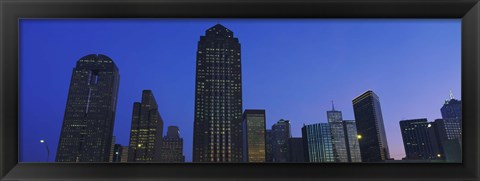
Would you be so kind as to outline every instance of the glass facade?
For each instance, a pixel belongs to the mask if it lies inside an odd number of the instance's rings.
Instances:
[[[246,162],[266,162],[266,143],[265,139],[266,121],[266,117],[265,110],[250,110],[246,109],[244,113],[243,123],[244,129],[244,144],[243,148],[244,160]]]
[[[292,138],[294,137],[290,138],[288,142],[289,146],[289,151],[290,155],[289,158],[289,162],[296,163],[300,163],[305,162],[304,149],[304,143],[303,138]]]
[[[362,162],[382,162],[386,160],[390,159],[389,151],[385,131],[382,113],[379,98],[373,91],[370,90],[357,97],[352,100],[357,130],[357,134],[361,135],[362,139],[359,139],[360,150],[361,152]]]
[[[348,162],[362,162],[361,158],[360,149],[358,141],[356,125],[355,121],[351,120],[344,120],[342,122],[345,134],[345,141],[347,150],[347,154]]]
[[[240,44],[238,38],[235,38],[232,31],[219,24],[207,29],[205,36],[201,36],[198,45],[196,67],[195,100],[194,123],[193,158],[193,162],[242,162],[243,160],[242,106],[242,88],[241,65],[241,57]]]
[[[302,128],[302,136],[304,140],[304,149],[307,162],[335,162],[335,161],[331,136],[330,127],[328,123],[316,123],[318,124],[304,125]]]
[[[128,162],[145,162],[160,161],[160,152],[162,144],[163,128],[163,121],[158,110],[157,102],[156,101],[151,90],[144,90],[142,93],[142,98],[141,102],[135,102],[133,105],[133,109],[131,127],[130,134],[129,151]]]
[[[56,162],[108,162],[110,157],[117,100],[119,84],[119,72],[117,67],[109,57],[100,54],[98,55],[92,54],[83,57],[77,61],[76,66],[73,70],[71,78],[63,122],[60,135],[59,143],[57,149]]]
[[[344,130],[342,120],[343,120],[342,116],[342,112],[334,109],[333,104],[332,105],[332,109],[331,111],[327,111],[327,115],[328,123],[330,126],[332,137],[332,141],[334,157],[335,157],[335,162],[348,162],[348,156],[346,144],[345,140],[345,136],[346,134]]]

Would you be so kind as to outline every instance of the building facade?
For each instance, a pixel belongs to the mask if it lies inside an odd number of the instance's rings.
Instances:
[[[98,55],[92,54],[83,57],[77,61],[75,69],[73,68],[61,132],[59,142],[57,149],[56,162],[108,162],[110,157],[117,100],[120,76],[119,71],[113,60],[104,55]]]
[[[342,114],[342,112],[340,111],[335,110],[334,106],[332,101],[332,110],[328,111],[327,112],[327,118],[329,126],[330,126],[332,138],[333,152],[335,158],[335,162],[348,162],[349,158],[348,159],[347,147],[345,138],[346,134],[344,130]]]
[[[244,111],[243,118],[243,129],[244,137],[243,154],[244,154],[243,158],[245,162],[266,162],[266,143],[265,138],[266,138],[265,134],[266,128],[266,117],[265,110],[252,110],[248,109]]]
[[[265,140],[266,142],[265,148],[266,150],[266,162],[273,162],[273,138],[272,131],[271,129],[267,129],[266,132]]]
[[[412,119],[410,120],[403,120],[399,122],[404,146],[406,155],[405,159],[413,160],[417,159],[426,160],[437,159],[437,153],[433,147],[435,145],[429,133],[429,130],[433,125],[426,120],[428,119]]]
[[[162,144],[163,126],[163,121],[160,114],[158,110],[158,106],[154,96],[151,90],[143,90],[142,95],[141,102],[135,102],[133,105],[132,121],[131,124],[128,162],[156,162],[160,161],[160,152]]]
[[[242,88],[241,65],[241,50],[238,38],[235,38],[232,31],[219,24],[207,29],[205,36],[201,36],[198,45],[196,67],[195,101],[194,120],[193,161],[194,162],[243,162],[242,119]]]
[[[460,122],[461,122],[462,118],[462,104],[461,100],[459,100],[455,99],[452,93],[450,91],[450,99],[447,99],[444,103],[440,110],[441,110],[442,119],[447,120],[456,120]]]
[[[121,162],[123,153],[123,149],[122,145],[118,144],[114,144],[113,152],[111,162]]]
[[[347,154],[348,162],[362,162],[361,157],[360,149],[358,141],[359,138],[357,133],[356,124],[354,120],[343,120],[342,122],[345,135],[345,142],[347,150]]]
[[[390,159],[389,151],[385,131],[382,113],[379,98],[373,91],[369,90],[357,97],[352,100],[357,130],[357,134],[363,137],[359,141],[362,162],[382,162],[386,160]]]
[[[299,137],[300,138],[293,137],[291,138],[290,138],[288,142],[289,148],[289,162],[294,163],[302,163],[306,162],[305,159],[304,143],[303,138]]]
[[[163,138],[160,161],[163,162],[184,162],[185,158],[183,154],[183,138],[180,137],[180,132],[178,127],[176,126],[169,126],[167,131],[167,135]]]
[[[316,123],[318,124],[304,125],[302,128],[302,135],[304,142],[304,146],[305,158],[307,162],[335,162],[335,157],[334,157],[332,141],[329,123]]]
[[[271,130],[272,138],[272,162],[288,162],[289,158],[289,150],[288,139],[291,138],[291,127],[290,122],[291,121],[282,119],[275,123],[272,127],[272,132]]]

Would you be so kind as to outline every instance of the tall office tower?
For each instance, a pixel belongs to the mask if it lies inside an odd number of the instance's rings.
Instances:
[[[265,149],[266,147],[266,162],[273,162],[273,138],[272,131],[271,129],[267,129],[266,132],[265,140],[266,142]]]
[[[357,132],[356,124],[354,120],[345,120],[343,121],[342,121],[345,134],[345,141],[347,150],[347,154],[348,162],[361,162],[361,158],[360,149],[358,141],[358,139],[362,139],[358,137]]]
[[[128,150],[129,150],[128,146],[122,146],[121,150],[122,150],[120,158],[120,162],[128,162]]]
[[[167,135],[163,138],[161,153],[161,162],[184,162],[185,158],[183,154],[183,140],[180,136],[179,128],[176,126],[169,126],[167,131]]]
[[[195,101],[193,153],[193,162],[239,162],[243,161],[242,156],[242,133],[242,94],[241,63],[240,44],[237,38],[235,38],[232,31],[219,24],[207,29],[205,36],[201,36],[198,44],[196,68]]]
[[[143,90],[142,95],[141,102],[134,102],[133,107],[132,119],[130,135],[129,149],[128,162],[146,162],[159,161],[160,156],[160,152],[162,144],[163,126],[163,121],[159,112],[158,109],[157,103],[151,90]]]
[[[304,152],[305,154],[304,147],[304,142],[302,138],[301,137],[297,138],[293,138],[293,137],[288,140],[289,150],[289,162],[296,163],[301,163],[306,162],[305,159]]]
[[[348,162],[348,156],[346,144],[345,139],[345,134],[343,126],[343,120],[341,111],[339,111],[335,110],[334,105],[332,100],[332,110],[328,111],[327,110],[327,115],[328,123],[330,127],[332,136],[332,141],[334,157],[335,157],[335,162]]]
[[[266,117],[265,110],[250,110],[248,109],[244,111],[243,118],[243,130],[244,136],[243,143],[244,141],[243,150],[243,158],[245,162],[266,162],[266,141],[265,143]]]
[[[429,160],[438,158],[434,148],[433,149],[434,144],[429,133],[429,130],[433,125],[426,120],[428,119],[412,119],[410,120],[403,120],[399,122],[404,146],[406,155],[406,159],[415,160]]]
[[[360,147],[362,162],[382,162],[386,160],[390,159],[388,145],[386,137],[382,114],[380,105],[379,98],[373,91],[369,90],[357,97],[352,100],[355,118],[357,129],[357,134],[361,135],[362,139],[359,139],[359,143]]]
[[[434,131],[432,134],[435,141],[436,145],[434,145],[434,149],[438,152],[439,157],[445,159],[449,162],[458,162],[460,157],[461,162],[461,149],[462,131],[460,122],[456,119],[436,119],[432,124]],[[447,158],[447,151],[449,156],[449,157],[453,157],[457,159],[451,159]]]
[[[456,120],[461,122],[462,118],[462,104],[461,100],[459,100],[455,99],[451,91],[450,94],[450,98],[449,100],[445,100],[445,102],[441,109],[442,118],[445,120],[452,120],[450,119]]]
[[[282,119],[275,123],[272,127],[272,161],[275,162],[288,162],[289,156],[289,150],[288,139],[291,138],[291,129],[290,122],[291,121]]]
[[[118,144],[114,144],[113,150],[113,154],[112,158],[110,162],[121,162],[123,149],[122,145]]]
[[[56,158],[56,162],[108,162],[111,148],[115,116],[120,75],[117,67],[113,61],[109,57],[100,54],[98,55],[92,54],[83,57],[77,61],[75,69],[73,68],[68,95]]]
[[[333,148],[331,136],[330,127],[328,123],[316,123],[318,124],[304,125],[302,128],[302,135],[304,142],[305,158],[307,162],[335,162],[335,160],[333,152]]]
[[[115,142],[115,136],[113,136],[112,139],[111,143],[111,147],[109,157],[109,162],[113,162],[114,153],[115,151],[114,152],[115,148],[114,150]]]

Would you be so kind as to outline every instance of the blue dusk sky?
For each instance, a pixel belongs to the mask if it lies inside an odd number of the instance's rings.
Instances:
[[[243,109],[266,109],[267,130],[281,118],[291,120],[293,137],[300,137],[302,124],[327,122],[326,111],[331,109],[331,101],[335,101],[335,109],[343,112],[343,119],[354,120],[352,99],[368,90],[373,90],[379,97],[391,156],[397,160],[405,156],[399,125],[399,120],[419,118],[426,118],[430,121],[441,117],[440,109],[451,90],[456,98],[461,99],[461,19],[437,19],[433,20],[411,19],[406,20],[354,19],[180,19],[112,19],[90,20],[54,19],[50,20],[34,19],[20,20],[20,162],[45,162],[47,155],[45,147],[39,140],[46,139],[51,151],[49,161],[54,161],[64,114],[71,74],[77,60],[88,54],[103,54],[113,59],[120,71],[120,84],[114,132],[117,144],[128,145],[133,102],[140,102],[142,90],[151,89],[159,105],[159,111],[164,121],[164,133],[169,125],[179,126],[184,142],[184,153],[187,161],[191,161],[192,151],[196,49],[199,39],[207,29],[219,23],[232,30],[241,43],[243,87]]]

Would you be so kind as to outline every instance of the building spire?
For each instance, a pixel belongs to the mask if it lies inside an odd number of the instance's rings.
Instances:
[[[450,90],[450,99],[454,99],[453,92],[452,94],[452,90]]]
[[[331,101],[332,105],[332,111],[335,111],[334,106],[334,101],[333,100]]]

